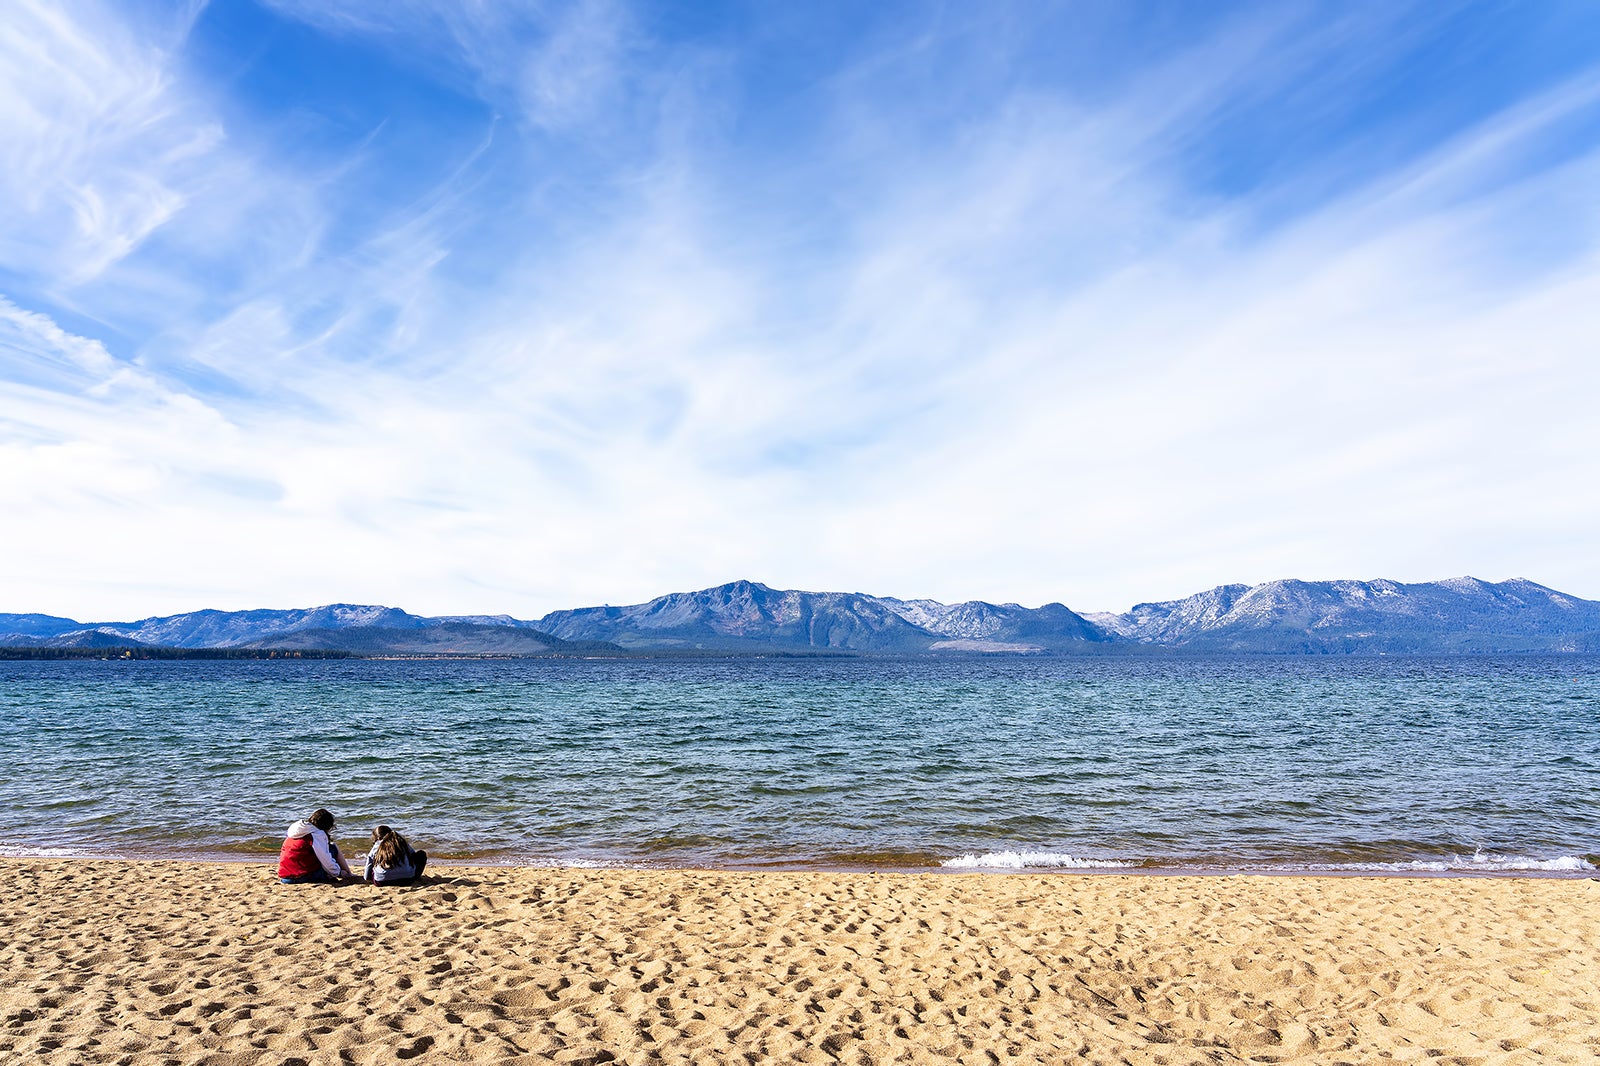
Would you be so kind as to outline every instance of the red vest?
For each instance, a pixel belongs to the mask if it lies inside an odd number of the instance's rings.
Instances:
[[[311,835],[303,837],[286,839],[281,849],[278,870],[278,877],[302,876],[311,873],[321,868],[321,864],[313,848]]]

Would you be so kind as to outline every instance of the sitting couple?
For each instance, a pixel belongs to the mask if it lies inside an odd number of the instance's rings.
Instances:
[[[324,808],[289,826],[280,854],[278,872],[280,882],[287,884],[336,883],[345,878],[354,878],[354,873],[329,836],[335,824],[334,816]],[[371,847],[365,861],[362,879],[370,884],[396,885],[413,883],[421,877],[427,860],[426,852],[412,849],[402,835],[384,824],[373,830]]]

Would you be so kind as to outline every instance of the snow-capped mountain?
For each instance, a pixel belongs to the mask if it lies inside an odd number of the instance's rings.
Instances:
[[[944,638],[932,646],[932,650],[1071,650],[1074,645],[1106,642],[1112,637],[1060,603],[1052,603],[1033,610],[1014,603],[993,604],[982,601],[970,601],[949,605],[926,599],[906,601],[883,597],[879,602],[913,625]]]
[[[750,650],[757,647],[872,652],[926,652],[936,636],[909,622],[876,597],[847,593],[815,593],[773,589],[758,582],[738,581],[708,589],[662,596],[642,604],[618,607],[606,606],[554,612],[534,622],[538,628],[565,639],[603,640],[638,649]]]
[[[864,654],[993,653],[1053,654],[1167,652],[1206,654],[1600,652],[1600,605],[1520,578],[1493,584],[1468,577],[1412,585],[1391,581],[1275,581],[1255,586],[1225,585],[1178,600],[1139,604],[1123,614],[1079,615],[1057,602],[1037,608],[973,601],[955,604],[848,593],[778,590],[757,582],[739,581],[698,591],[665,595],[641,604],[556,611],[532,622],[503,615],[421,617],[390,607],[338,604],[302,610],[202,611],[125,623],[89,623],[41,614],[0,614],[0,646],[79,648],[134,644],[181,648],[318,649],[373,654],[552,654],[622,652],[834,652]]]
[[[1600,603],[1579,599],[1520,578],[1496,583],[1467,577],[1410,585],[1392,581],[1274,581],[1255,586],[1225,585],[1179,600],[1137,605],[1124,614],[1090,614],[1088,620],[1121,638],[1145,645],[1200,651],[1289,653],[1296,652],[1438,652],[1600,651]]]

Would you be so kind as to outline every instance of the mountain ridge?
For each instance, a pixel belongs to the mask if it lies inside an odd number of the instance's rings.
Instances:
[[[1139,604],[1120,615],[1089,615],[1089,620],[1123,638],[1142,644],[1206,652],[1419,653],[1552,651],[1557,652],[1600,652],[1600,603],[1580,599],[1519,577],[1498,583],[1465,577],[1409,584],[1389,580],[1308,582],[1286,578],[1253,586],[1225,584],[1180,600]]]
[[[340,603],[294,610],[198,611],[126,622],[85,623],[47,614],[0,614],[0,646],[49,648],[129,646],[350,651],[359,654],[531,655],[676,653],[1007,654],[1189,653],[1194,654],[1321,654],[1600,653],[1600,605],[1518,577],[1497,583],[1461,576],[1432,582],[1280,579],[1256,585],[1224,584],[1179,599],[1136,604],[1125,612],[1080,614],[1056,601],[1034,608],[974,600],[955,604],[845,592],[782,590],[749,580],[664,595],[640,604],[562,609],[528,621],[505,615],[416,616],[396,607]]]

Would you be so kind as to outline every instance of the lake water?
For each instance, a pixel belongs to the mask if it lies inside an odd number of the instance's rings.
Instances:
[[[1600,658],[1106,658],[99,662],[0,662],[0,854],[226,858],[274,854],[288,822],[320,805],[335,811],[346,853],[359,853],[372,823],[390,822],[436,855],[496,863],[983,870],[1029,868],[1589,873],[1600,838]]]

